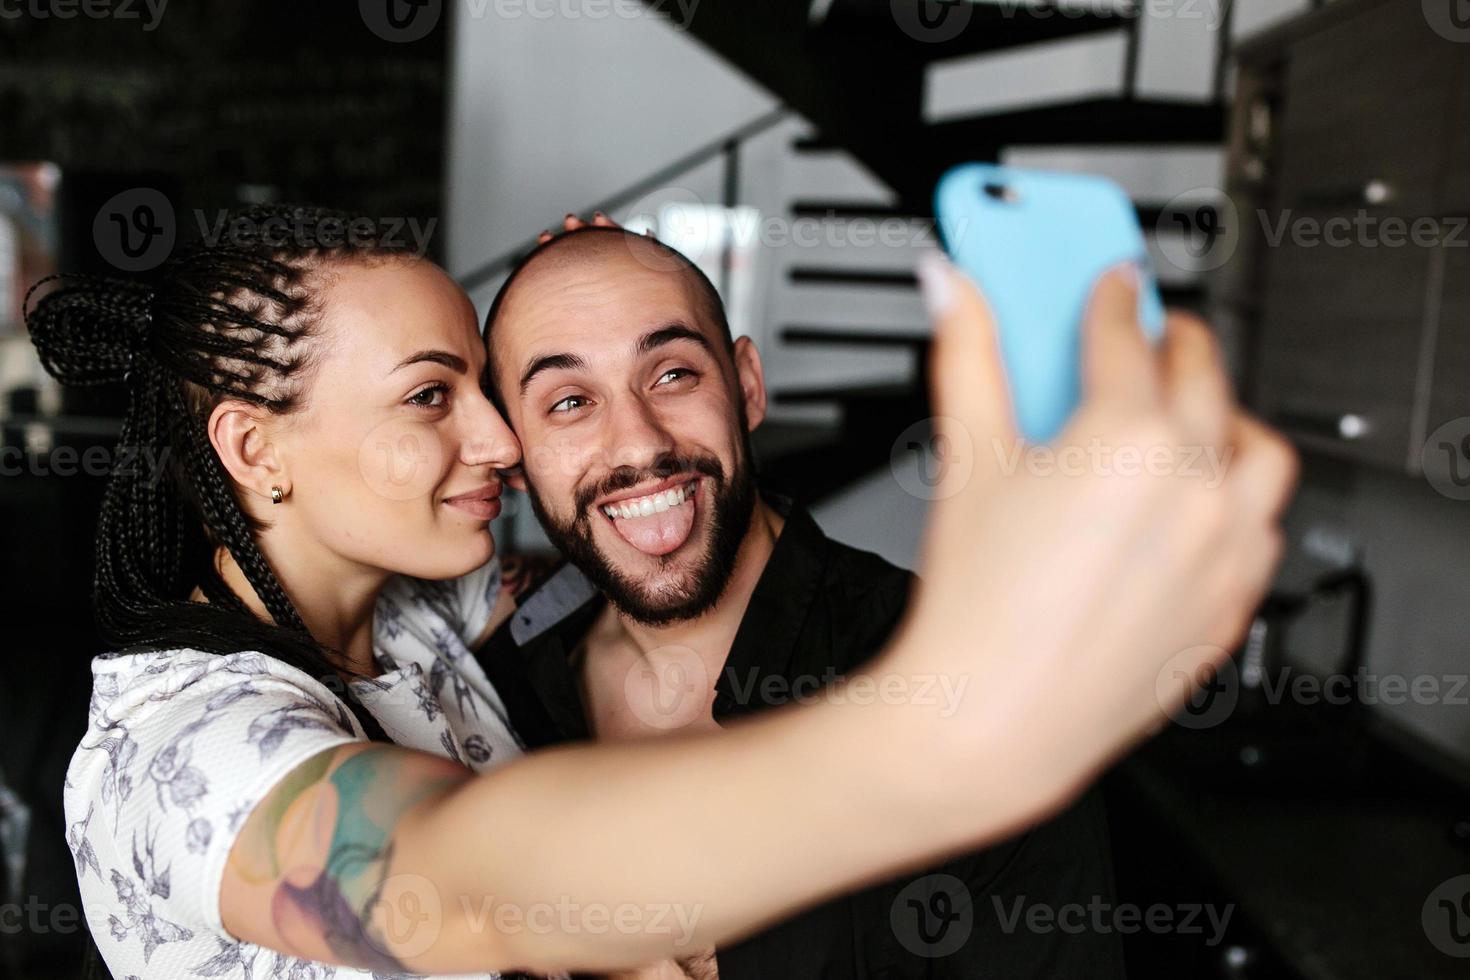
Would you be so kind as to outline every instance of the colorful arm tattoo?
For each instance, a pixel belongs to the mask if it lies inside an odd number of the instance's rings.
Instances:
[[[471,777],[469,771],[447,760],[389,746],[376,746],[359,751],[329,751],[303,764],[277,786],[249,820],[230,857],[230,869],[242,882],[268,890],[269,920],[277,941],[262,944],[306,958],[319,958],[323,946],[341,963],[382,973],[405,973],[384,934],[384,924],[392,928],[400,910],[384,905],[393,853],[393,836],[402,817],[418,803],[449,790]]]

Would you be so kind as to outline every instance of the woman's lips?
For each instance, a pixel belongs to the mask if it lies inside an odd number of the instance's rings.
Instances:
[[[478,520],[487,521],[495,519],[501,512],[502,507],[500,499],[501,489],[500,484],[491,484],[473,491],[446,499],[444,503],[460,510]]]

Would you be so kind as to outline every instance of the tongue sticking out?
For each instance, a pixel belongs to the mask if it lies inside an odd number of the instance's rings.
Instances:
[[[665,511],[643,516],[614,519],[612,523],[620,536],[636,549],[651,556],[662,556],[674,551],[686,541],[690,533],[694,519],[695,501],[690,499]]]

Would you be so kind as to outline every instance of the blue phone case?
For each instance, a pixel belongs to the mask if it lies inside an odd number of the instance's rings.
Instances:
[[[1030,442],[1046,442],[1060,431],[1080,400],[1081,325],[1095,281],[1109,268],[1133,260],[1140,272],[1139,309],[1145,333],[1156,342],[1163,332],[1164,312],[1132,201],[1117,185],[1101,177],[1016,169],[973,162],[947,171],[936,189],[935,210],[947,250],[957,265],[978,283],[996,318],[1019,431]]]

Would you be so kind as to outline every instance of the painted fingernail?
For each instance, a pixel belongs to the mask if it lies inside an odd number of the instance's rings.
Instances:
[[[955,302],[956,294],[954,277],[956,273],[952,264],[943,254],[937,251],[930,251],[921,255],[916,266],[916,272],[925,306],[930,316],[936,318],[947,312]]]

